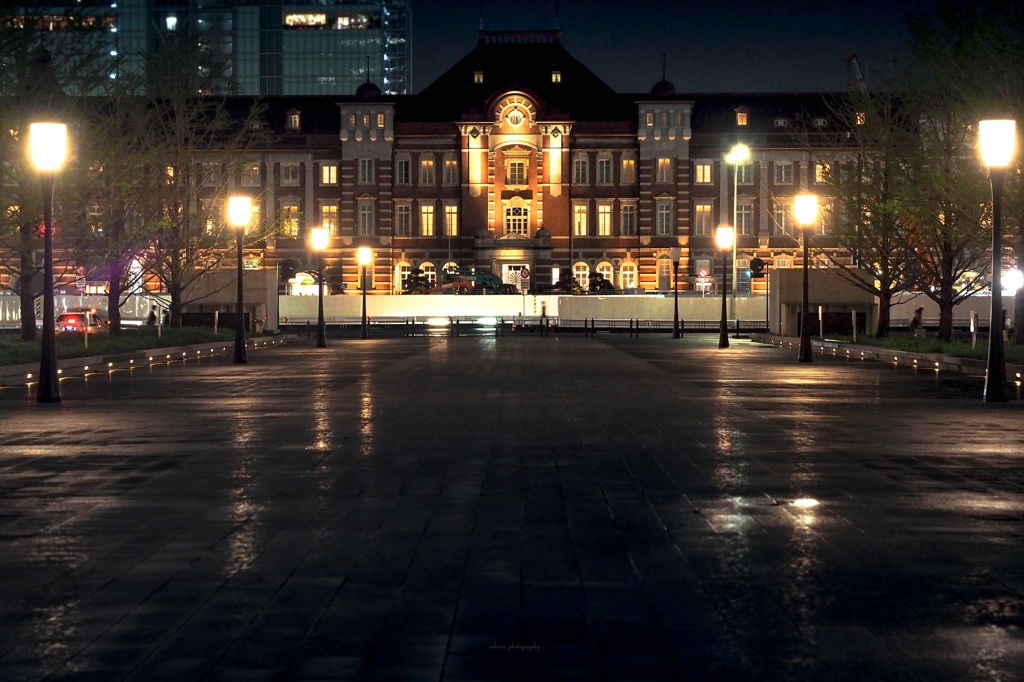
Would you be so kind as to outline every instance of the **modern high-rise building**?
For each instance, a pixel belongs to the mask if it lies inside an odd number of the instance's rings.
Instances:
[[[368,80],[380,85],[384,94],[407,94],[409,89],[411,18],[407,0],[99,0],[46,0],[7,7],[0,11],[0,26],[10,29],[29,23],[45,31],[60,32],[91,30],[106,32],[99,49],[111,58],[112,79],[141,69],[142,55],[171,31],[193,30],[206,38],[208,48],[223,58],[226,78],[222,90],[227,93],[231,82],[235,94],[270,95],[349,95]]]

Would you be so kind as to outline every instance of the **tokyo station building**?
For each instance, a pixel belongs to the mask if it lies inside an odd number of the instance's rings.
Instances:
[[[620,289],[672,290],[672,247],[680,247],[679,290],[693,290],[709,282],[703,270],[719,273],[721,258],[714,244],[714,228],[721,224],[736,225],[737,290],[764,293],[764,280],[745,277],[746,264],[756,255],[775,267],[802,267],[798,232],[791,218],[792,196],[804,190],[827,195],[821,151],[832,155],[844,137],[831,117],[823,94],[680,94],[664,79],[645,94],[618,94],[570,54],[560,43],[558,32],[481,32],[477,47],[417,95],[386,96],[368,81],[351,97],[268,97],[267,123],[275,134],[240,177],[240,188],[259,198],[261,214],[278,222],[262,253],[264,267],[279,267],[283,275],[309,267],[308,229],[324,225],[332,235],[324,260],[332,294],[359,290],[356,248],[369,245],[373,251],[371,294],[399,293],[413,268],[438,281],[444,268],[459,267],[490,271],[510,283],[543,293],[569,269],[583,287],[598,272]],[[813,229],[815,249],[830,248],[828,198],[823,196],[823,222]],[[724,157],[737,142],[750,146],[751,159],[730,165]]]

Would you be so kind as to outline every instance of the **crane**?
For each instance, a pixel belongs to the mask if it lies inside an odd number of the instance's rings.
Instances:
[[[853,89],[849,77],[851,70],[855,77],[859,90],[863,93],[867,92],[866,82],[859,66],[857,55],[855,53],[848,56],[845,61],[848,69],[848,89]]]

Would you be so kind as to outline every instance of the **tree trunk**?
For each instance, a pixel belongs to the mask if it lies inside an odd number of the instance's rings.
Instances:
[[[120,310],[121,286],[123,279],[124,266],[122,261],[118,260],[110,267],[108,286],[108,313],[110,325],[110,334],[117,336],[121,336],[121,317]]]
[[[182,328],[182,288],[179,281],[176,279],[169,283],[168,292],[170,295],[170,306],[169,310],[170,322],[170,326],[174,328]]]
[[[941,341],[950,341],[952,338],[953,322],[953,306],[952,302],[945,300],[941,300],[939,309],[940,315],[939,320],[938,339]]]
[[[879,308],[875,336],[878,338],[888,337],[891,323],[892,295],[884,296],[880,294],[879,299]]]

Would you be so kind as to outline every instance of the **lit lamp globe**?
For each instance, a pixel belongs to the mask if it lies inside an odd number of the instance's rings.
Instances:
[[[48,122],[30,123],[29,130],[29,142],[30,154],[34,167],[41,172],[55,173],[60,170],[65,159],[67,146],[67,128],[65,124]]]
[[[228,221],[230,225],[236,229],[241,229],[246,227],[250,221],[252,215],[251,198],[247,196],[231,196],[228,200]]]
[[[749,160],[751,155],[749,147],[744,144],[737,144],[732,147],[725,157],[726,162],[733,165],[743,163]]]
[[[732,226],[720,226],[716,229],[715,238],[717,247],[723,250],[731,248],[733,242],[734,230]]]
[[[1015,120],[984,120],[979,122],[979,146],[983,164],[989,168],[1004,168],[1010,164],[1015,152]]]

